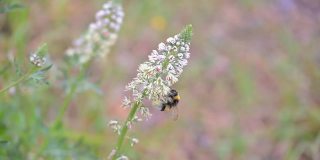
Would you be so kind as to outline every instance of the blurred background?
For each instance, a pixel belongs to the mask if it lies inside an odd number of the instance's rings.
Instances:
[[[191,57],[178,83],[174,86],[181,95],[179,121],[173,121],[169,113],[160,112],[156,109],[151,110],[153,115],[151,119],[138,124],[129,133],[141,141],[134,147],[126,146],[127,155],[130,159],[183,160],[320,160],[320,2],[316,0],[224,0],[182,0],[178,1],[164,0],[123,0],[125,19],[116,44],[109,56],[95,61],[88,72],[88,84],[74,98],[64,118],[64,127],[53,134],[47,129],[54,119],[64,97],[63,84],[59,84],[59,72],[66,49],[83,33],[94,19],[95,12],[101,8],[103,0],[40,0],[15,1],[25,7],[0,15],[0,89],[16,78],[12,73],[23,72],[23,66],[28,65],[28,55],[44,42],[48,43],[50,59],[53,65],[48,78],[49,85],[37,85],[30,83],[20,84],[18,88],[5,96],[0,97],[0,159],[105,159],[115,145],[117,137],[107,125],[110,119],[124,120],[129,111],[120,107],[126,84],[136,76],[136,70],[139,64],[147,60],[147,55],[168,37],[176,34],[187,24],[193,24],[194,34],[191,45]],[[17,71],[11,64],[12,57],[16,58],[15,62],[21,66],[22,71]]]

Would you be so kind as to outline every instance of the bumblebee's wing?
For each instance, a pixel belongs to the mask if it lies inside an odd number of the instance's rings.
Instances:
[[[175,122],[178,118],[179,116],[179,110],[177,106],[173,107],[172,106],[171,111],[172,118]]]

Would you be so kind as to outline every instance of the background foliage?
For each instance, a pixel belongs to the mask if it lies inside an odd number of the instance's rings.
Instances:
[[[123,1],[126,15],[117,43],[110,56],[94,61],[77,91],[62,124],[54,128],[50,128],[61,106],[65,93],[78,70],[64,64],[64,52],[74,39],[83,33],[104,1],[98,0],[93,1],[77,0],[8,1],[2,0],[0,4],[0,89],[25,73],[30,65],[28,55],[45,41],[48,45],[50,59],[53,65],[47,75],[48,84],[30,80],[20,84],[14,89],[10,89],[7,94],[0,95],[0,159],[101,159],[106,157],[114,145],[116,136],[107,126],[108,119],[124,119],[128,112],[120,107],[124,86],[135,76],[137,65],[146,60],[149,53],[162,40],[178,31],[186,24],[193,24],[194,34],[191,45],[191,59],[179,82],[175,87],[181,95],[180,116],[177,122],[172,121],[169,114],[152,109],[153,117],[147,122],[141,123],[135,127],[134,133],[141,141],[135,148],[127,147],[128,156],[134,159],[293,159],[320,159],[320,58],[319,37],[320,3],[316,0],[274,0],[264,1],[242,0],[235,1],[203,0],[182,0],[178,1],[158,0]],[[21,4],[4,12],[3,8],[16,4]]]

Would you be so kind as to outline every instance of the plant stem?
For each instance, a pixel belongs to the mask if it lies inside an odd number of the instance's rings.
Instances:
[[[66,96],[66,98],[64,100],[63,104],[60,109],[54,123],[52,127],[54,128],[61,123],[62,120],[66,111],[72,100],[72,98],[76,90],[77,86],[78,79],[77,81],[76,79],[76,83],[75,81],[71,86],[70,90]]]
[[[70,91],[67,93],[66,98],[65,98],[56,118],[52,125],[50,127],[50,132],[54,133],[58,127],[62,122],[63,116],[64,118],[65,113],[70,105],[70,104],[75,93],[79,82],[85,75],[91,63],[91,60],[90,60],[84,64],[74,83],[71,84]],[[49,143],[47,139],[43,142],[43,144],[38,148],[40,148],[38,152],[36,157],[40,158],[40,157],[45,149],[48,145]]]
[[[141,103],[139,102],[135,102],[133,105],[127,118],[121,129],[120,134],[120,136],[118,137],[116,149],[116,153],[113,155],[112,160],[115,160],[118,156],[118,155],[121,151],[124,140],[126,136],[126,134],[128,130],[128,128],[127,123],[131,121],[135,115],[137,111],[137,110],[141,105]]]
[[[12,87],[27,79],[30,75],[34,73],[35,69],[34,68],[32,69],[22,76],[20,78],[9,85],[0,90],[0,94],[4,93],[6,91]]]
[[[90,62],[92,61],[87,61],[89,62],[86,62],[81,70],[74,83],[71,84],[70,90],[66,96],[55,120],[52,126],[54,128],[61,124],[63,118],[65,113],[70,105],[70,104],[75,93],[79,82],[80,82],[85,75],[90,65]]]

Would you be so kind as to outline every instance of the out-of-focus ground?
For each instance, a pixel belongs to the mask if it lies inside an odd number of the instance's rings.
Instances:
[[[128,156],[137,159],[225,160],[273,160],[288,159],[315,160],[320,159],[320,25],[320,0],[270,0],[266,1],[244,0],[233,1],[205,0],[182,0],[178,1],[162,0],[146,0],[134,1],[124,0],[125,18],[117,43],[110,55],[103,60],[96,60],[90,71],[90,80],[101,86],[103,94],[99,95],[88,91],[76,96],[64,121],[73,134],[89,136],[88,144],[95,146],[95,153],[105,158],[116,142],[116,137],[107,126],[108,119],[124,120],[128,112],[120,107],[124,92],[124,87],[135,76],[138,65],[146,60],[149,53],[162,41],[178,32],[187,24],[193,24],[194,34],[191,45],[191,58],[175,88],[179,91],[182,99],[179,105],[180,112],[178,121],[172,121],[169,113],[164,113],[152,108],[153,117],[148,121],[139,124],[130,132],[141,141],[133,148],[128,148]],[[0,15],[0,62],[6,61],[8,53],[14,53],[18,50],[25,51],[25,56],[43,42],[48,42],[51,60],[58,67],[66,49],[87,27],[94,18],[95,12],[101,8],[102,1],[68,0],[52,0],[34,1],[23,1],[28,10],[21,16],[26,16],[23,24],[13,13],[8,16]],[[51,96],[44,97],[43,103],[47,105],[43,111],[46,124],[50,123],[59,107],[63,98],[62,91],[57,88],[50,89]],[[53,83],[56,78],[50,77]]]

